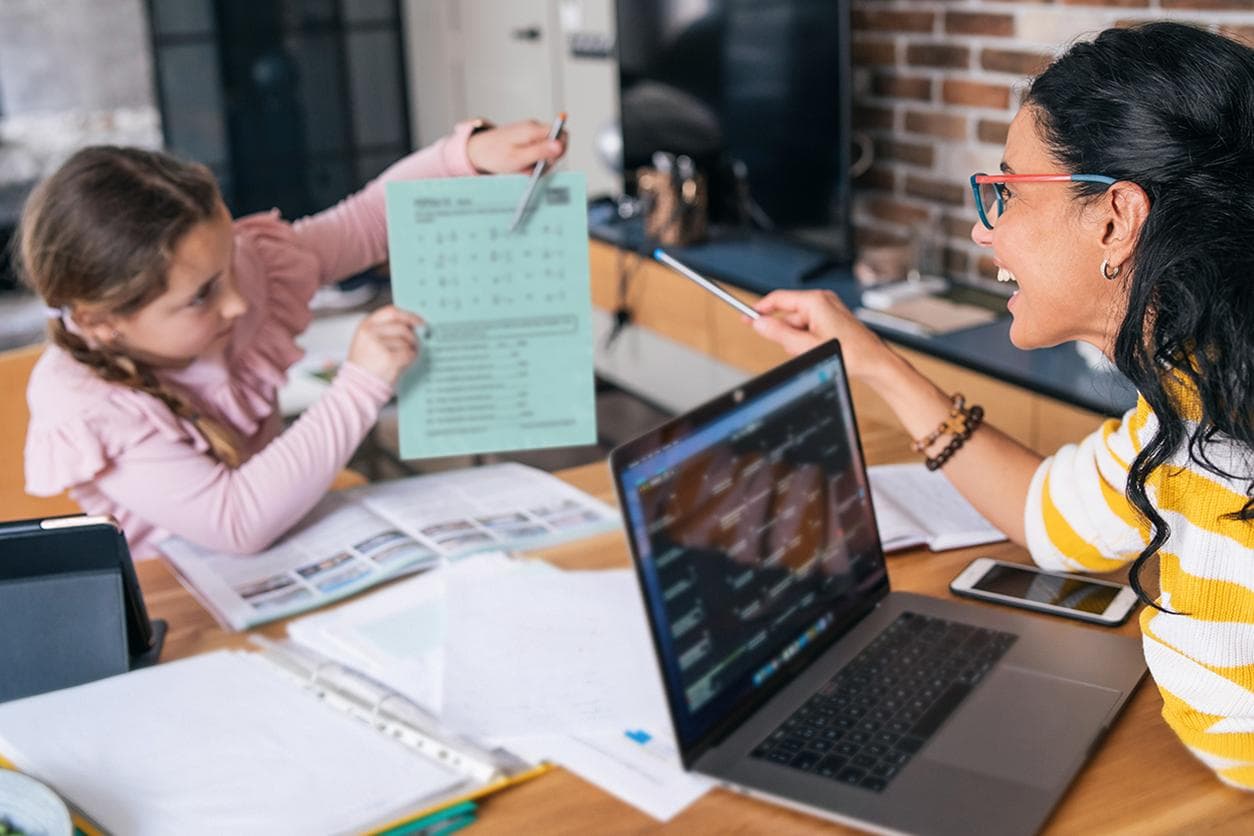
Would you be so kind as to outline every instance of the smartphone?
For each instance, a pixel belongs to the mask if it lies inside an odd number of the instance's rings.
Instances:
[[[1121,624],[1127,619],[1138,601],[1136,594],[1129,586],[1083,576],[1044,571],[1033,566],[1000,561],[989,558],[976,558],[951,582],[950,589],[954,594],[1110,626]]]

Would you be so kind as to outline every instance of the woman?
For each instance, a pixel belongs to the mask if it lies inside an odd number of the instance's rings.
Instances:
[[[1148,606],[1140,617],[1147,663],[1164,698],[1163,717],[1190,750],[1231,786],[1254,789],[1254,382],[1254,51],[1222,36],[1171,22],[1104,31],[1094,42],[1075,44],[1033,82],[1008,133],[1001,175],[972,177],[980,218],[971,237],[992,251],[1000,279],[1018,282],[1010,302],[1012,343],[1027,350],[1080,339],[1101,349],[1140,391],[1139,403],[1122,418],[1044,459],[981,422],[982,412],[939,390],[825,292],[774,292],[760,301],[754,329],[796,354],[832,337],[841,340],[849,372],[882,394],[917,445],[985,515],[1048,569],[1110,571],[1131,563],[1131,583]],[[1159,563],[1161,595],[1153,602],[1140,584],[1140,569],[1153,556]]]

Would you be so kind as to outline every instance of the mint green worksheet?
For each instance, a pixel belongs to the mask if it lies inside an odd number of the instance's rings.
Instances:
[[[521,225],[513,233],[508,229],[529,178],[521,175],[428,179],[387,184],[387,221],[394,303],[424,317],[430,326],[418,360],[398,384],[400,456],[407,459],[596,443],[585,180],[580,173],[556,173],[541,179]]]

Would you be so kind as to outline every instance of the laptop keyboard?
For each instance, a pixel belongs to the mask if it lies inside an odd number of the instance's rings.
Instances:
[[[968,695],[1016,640],[1015,635],[905,611],[753,751],[751,756],[880,793]]]

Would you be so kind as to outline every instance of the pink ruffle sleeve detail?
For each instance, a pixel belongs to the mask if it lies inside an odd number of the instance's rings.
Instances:
[[[278,390],[285,384],[287,370],[305,354],[294,339],[307,328],[313,318],[308,305],[318,285],[319,267],[316,256],[304,248],[289,224],[281,220],[276,210],[243,218],[235,223],[237,250],[235,266],[237,286],[250,302],[251,310],[237,330],[229,358],[229,374],[212,379],[182,381],[247,439],[253,437],[274,412]]]
[[[26,492],[39,496],[52,496],[90,481],[110,467],[112,460],[121,452],[151,436],[190,445],[199,453],[207,452],[210,447],[193,425],[174,415],[164,404],[145,394],[126,387],[101,381],[54,345],[47,349],[32,375],[28,393],[31,407],[24,452]]]
[[[89,426],[87,418],[77,417],[55,422],[32,422],[28,425],[24,457],[26,492],[36,496],[55,496],[63,491],[92,479],[107,467],[108,459],[100,435]]]

